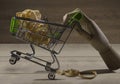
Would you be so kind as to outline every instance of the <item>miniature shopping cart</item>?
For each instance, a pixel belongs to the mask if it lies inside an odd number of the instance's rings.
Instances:
[[[59,61],[58,60],[56,56],[56,55],[60,53],[65,44],[73,29],[74,28],[65,25],[54,23],[49,22],[47,19],[39,20],[35,20],[27,18],[18,17],[14,16],[16,17],[12,17],[11,22],[10,29],[10,33],[11,31],[12,35],[16,37],[16,38],[26,42],[29,43],[32,50],[32,53],[24,53],[20,51],[16,50],[11,51],[11,58],[9,60],[10,64],[14,65],[18,60],[19,62],[20,58],[22,58],[26,60],[30,61],[34,63],[42,66],[46,68],[44,69],[49,72],[48,77],[50,79],[55,79],[55,73],[60,67]],[[35,45],[48,51],[51,53],[51,56],[53,60],[50,62],[43,59],[41,59],[35,56],[35,49],[34,45]],[[48,29],[47,33],[45,34],[42,33],[44,32],[39,33],[34,32],[30,29],[24,28],[25,22],[32,23],[34,25],[34,29],[35,29],[37,24],[42,24],[47,25]],[[57,66],[53,68],[51,65],[53,64],[56,63],[57,65]],[[41,61],[47,63],[45,64],[39,63],[41,62]],[[33,60],[35,59],[39,60],[37,61]],[[21,24],[18,23],[21,22]],[[41,40],[40,41],[40,42],[37,41]],[[43,42],[46,41],[45,43]]]

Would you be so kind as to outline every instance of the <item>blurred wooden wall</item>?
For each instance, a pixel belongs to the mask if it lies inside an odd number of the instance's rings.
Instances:
[[[105,34],[108,38],[111,43],[120,43],[120,0],[0,0],[0,43],[24,43],[20,41],[11,36],[11,35],[9,32],[9,30],[10,18],[15,15],[16,12],[21,11],[28,8],[32,9],[36,9],[40,10],[43,15],[48,17],[49,21],[54,22],[58,22],[58,23],[62,22],[62,18],[65,13],[71,11],[76,8],[80,8],[82,10],[90,17],[94,20],[95,20],[98,25],[99,25],[101,29]],[[68,39],[68,43],[87,43],[87,41],[83,38],[76,33],[78,32],[73,31],[73,32],[71,35],[69,41]]]

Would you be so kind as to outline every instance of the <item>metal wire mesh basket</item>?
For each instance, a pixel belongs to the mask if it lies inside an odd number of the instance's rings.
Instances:
[[[48,22],[48,20],[34,20],[27,18],[17,17],[13,17],[11,21],[11,23],[10,32],[17,38],[26,42],[31,43],[29,44],[34,44],[40,47],[49,51],[55,52],[57,54],[61,52],[59,51],[61,51],[69,36],[72,30],[73,29],[69,27],[61,24]],[[61,45],[58,45],[59,44]]]

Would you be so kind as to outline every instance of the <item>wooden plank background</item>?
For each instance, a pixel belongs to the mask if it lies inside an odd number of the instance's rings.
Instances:
[[[43,15],[48,17],[49,21],[54,22],[62,22],[62,18],[65,13],[70,11],[76,8],[80,8],[82,10],[90,17],[94,20],[95,20],[98,25],[99,25],[101,29],[105,34],[108,38],[111,43],[120,43],[120,0],[0,0],[0,43],[24,43],[20,41],[11,36],[11,35],[9,32],[9,30],[10,18],[15,15],[16,12],[21,11],[27,8],[33,9],[37,9],[40,10]],[[68,43],[87,43],[85,39],[78,35],[77,32],[73,31],[73,32],[71,35],[69,41],[68,39]]]

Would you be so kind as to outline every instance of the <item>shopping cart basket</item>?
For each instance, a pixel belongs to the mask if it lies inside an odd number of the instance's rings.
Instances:
[[[46,68],[44,69],[49,72],[48,77],[50,79],[55,79],[55,73],[60,67],[59,61],[58,60],[56,56],[56,55],[60,53],[65,44],[73,29],[73,28],[68,26],[56,23],[52,23],[47,20],[48,19],[39,20],[35,20],[27,18],[19,17],[15,17],[17,16],[13,17],[12,16],[10,28],[10,33],[11,31],[12,35],[16,37],[16,38],[26,42],[29,43],[32,50],[32,53],[24,53],[20,51],[16,50],[11,51],[11,58],[9,60],[10,64],[15,65],[13,64],[17,64],[15,63],[21,59],[19,58],[21,58],[25,59],[34,63],[42,66]],[[52,56],[53,61],[50,62],[43,59],[41,59],[35,56],[35,49],[33,45],[35,45],[48,51],[51,53],[51,58]],[[47,29],[47,33],[39,32],[35,32],[35,29],[40,29],[35,25],[38,25],[41,24],[47,25],[48,31]],[[25,22],[30,23],[32,24],[34,29],[29,28],[29,29],[24,27],[25,23]],[[58,65],[56,66],[58,67],[54,68],[50,65],[54,64],[55,63]],[[47,64],[43,64],[39,62],[41,61],[46,63]],[[37,61],[33,60],[35,59],[39,60]],[[21,21],[21,25],[20,23]]]

